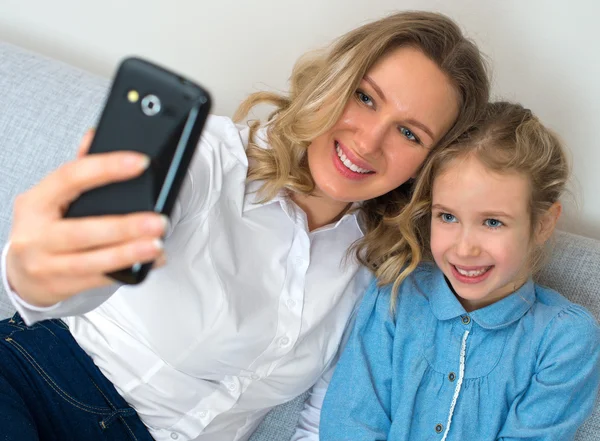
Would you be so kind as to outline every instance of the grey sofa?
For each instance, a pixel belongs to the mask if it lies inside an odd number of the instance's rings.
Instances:
[[[32,186],[51,170],[74,156],[79,139],[88,128],[95,125],[108,85],[108,81],[59,62],[40,56],[0,41],[0,245],[4,244],[9,234],[14,196]],[[556,238],[556,249],[552,259],[543,271],[540,278],[542,283],[559,291],[575,302],[583,305],[592,311],[598,320],[600,313],[600,241],[559,231]],[[290,439],[306,394],[293,401],[273,409],[253,436],[252,441],[284,441]],[[600,439],[600,412],[597,405],[595,412],[578,433],[577,441],[590,441]],[[0,287],[0,319],[10,316],[15,312]]]

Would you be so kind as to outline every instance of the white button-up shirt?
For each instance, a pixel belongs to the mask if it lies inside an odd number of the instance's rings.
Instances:
[[[362,236],[355,214],[348,214],[336,223],[309,232],[305,213],[283,193],[267,203],[258,203],[256,193],[259,183],[246,184],[248,162],[245,151],[249,129],[236,126],[228,118],[210,117],[174,211],[165,247],[168,262],[165,267],[152,271],[145,282],[137,286],[112,287],[88,291],[49,308],[37,308],[27,304],[14,293],[10,293],[14,305],[28,323],[49,318],[64,317],[74,337],[118,391],[137,411],[156,440],[245,441],[272,407],[292,399],[310,388],[332,366],[344,331],[358,298],[366,288],[367,274],[353,258],[344,259],[349,246]],[[318,439],[310,434],[318,424],[318,412],[307,405],[296,438]],[[313,396],[317,408],[324,392],[318,389]],[[1,268],[7,286],[4,261]]]

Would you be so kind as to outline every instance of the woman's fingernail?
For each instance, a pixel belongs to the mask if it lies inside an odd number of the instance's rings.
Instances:
[[[127,167],[132,167],[139,168],[143,170],[147,169],[150,164],[150,159],[147,155],[135,154],[127,154],[123,160],[124,165]]]
[[[168,216],[164,215],[161,215],[161,218],[163,222],[164,228],[164,232],[167,232],[169,228],[169,220]]]
[[[160,250],[164,249],[164,244],[162,240],[160,239],[155,239],[153,242],[153,244],[157,250]]]
[[[141,159],[140,165],[143,170],[146,170],[149,166],[151,162],[150,158],[148,156],[144,155],[142,161]]]

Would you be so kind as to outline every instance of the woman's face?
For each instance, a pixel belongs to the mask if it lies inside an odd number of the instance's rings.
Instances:
[[[310,170],[318,190],[317,194],[337,202],[354,202],[367,200],[384,194],[398,187],[416,174],[431,148],[452,126],[457,117],[459,104],[457,93],[444,73],[418,49],[411,47],[402,47],[391,52],[374,65],[363,79],[353,98],[349,100],[338,122],[325,133],[318,137],[309,145],[307,154]]]

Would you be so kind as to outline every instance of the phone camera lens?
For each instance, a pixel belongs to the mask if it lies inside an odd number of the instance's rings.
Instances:
[[[144,97],[141,102],[141,108],[144,114],[148,116],[153,116],[160,112],[161,108],[161,100],[156,96],[151,94]]]

